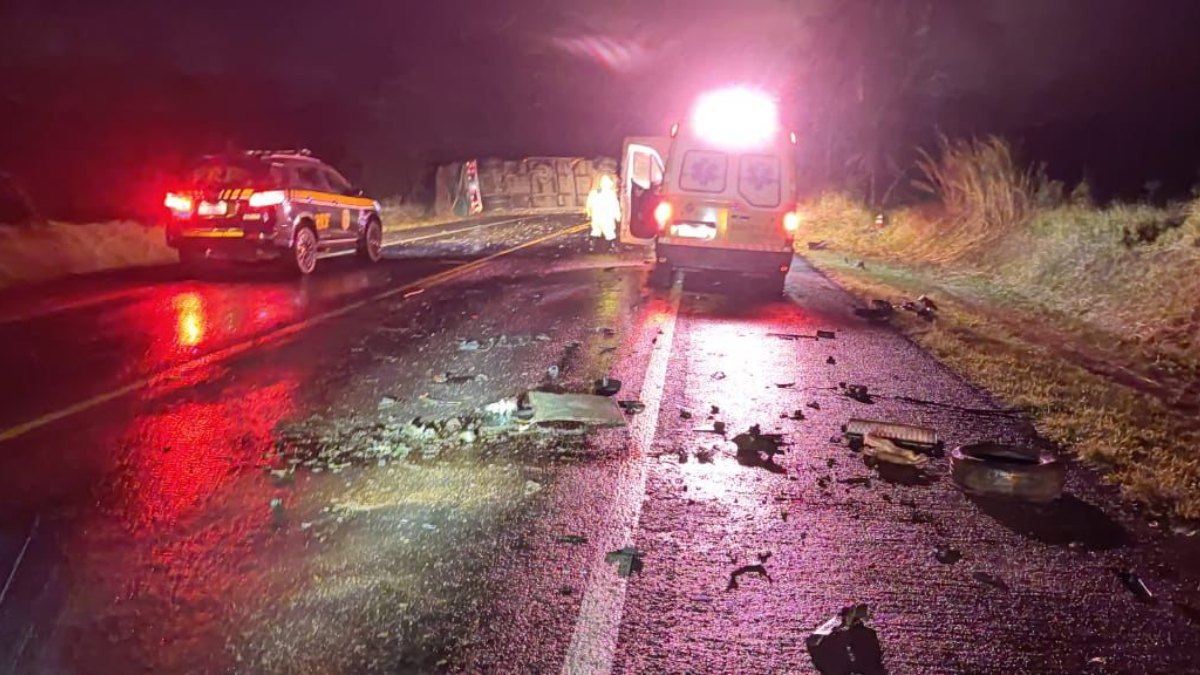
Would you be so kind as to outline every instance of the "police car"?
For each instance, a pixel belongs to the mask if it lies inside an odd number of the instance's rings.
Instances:
[[[164,203],[170,215],[166,224],[167,243],[178,251],[182,265],[196,267],[214,259],[251,261],[269,259],[280,260],[299,274],[311,274],[321,258],[352,254],[367,262],[378,262],[382,252],[382,225],[379,203],[366,197],[333,168],[312,156],[308,150],[279,150],[203,156],[184,175],[179,188],[165,194]]]

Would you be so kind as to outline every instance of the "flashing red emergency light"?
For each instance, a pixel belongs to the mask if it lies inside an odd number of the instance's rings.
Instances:
[[[801,217],[799,211],[793,210],[784,214],[782,223],[785,231],[789,233],[795,233],[801,223]]]
[[[744,87],[734,87],[708,93],[699,99],[692,113],[692,124],[698,136],[716,145],[731,148],[745,149],[765,145],[775,138],[780,129],[778,111],[775,101],[765,93]]]
[[[666,227],[671,218],[673,211],[672,205],[665,200],[658,203],[655,208],[653,214],[655,220],[660,230]]]

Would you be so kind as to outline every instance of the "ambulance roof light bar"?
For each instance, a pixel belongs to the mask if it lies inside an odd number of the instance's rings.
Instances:
[[[776,137],[780,129],[778,111],[775,101],[763,92],[744,87],[732,87],[711,92],[701,97],[693,110],[691,122],[697,135],[707,141],[721,147],[745,149],[766,145]]]

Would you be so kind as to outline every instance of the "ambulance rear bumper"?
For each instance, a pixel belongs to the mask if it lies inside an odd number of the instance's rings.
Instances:
[[[658,241],[655,250],[658,264],[677,269],[730,272],[759,276],[772,276],[784,273],[790,268],[794,254],[791,250],[773,251],[732,249],[709,246],[694,246],[666,243]]]

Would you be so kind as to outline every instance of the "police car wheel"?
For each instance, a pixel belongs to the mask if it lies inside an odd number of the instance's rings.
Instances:
[[[378,262],[382,256],[382,228],[380,222],[376,220],[370,220],[358,245],[358,254],[361,259],[368,262]]]
[[[294,244],[292,250],[292,261],[294,269],[300,274],[305,275],[310,274],[315,270],[318,254],[318,244],[316,235],[313,229],[308,227],[303,227],[296,232]]]

